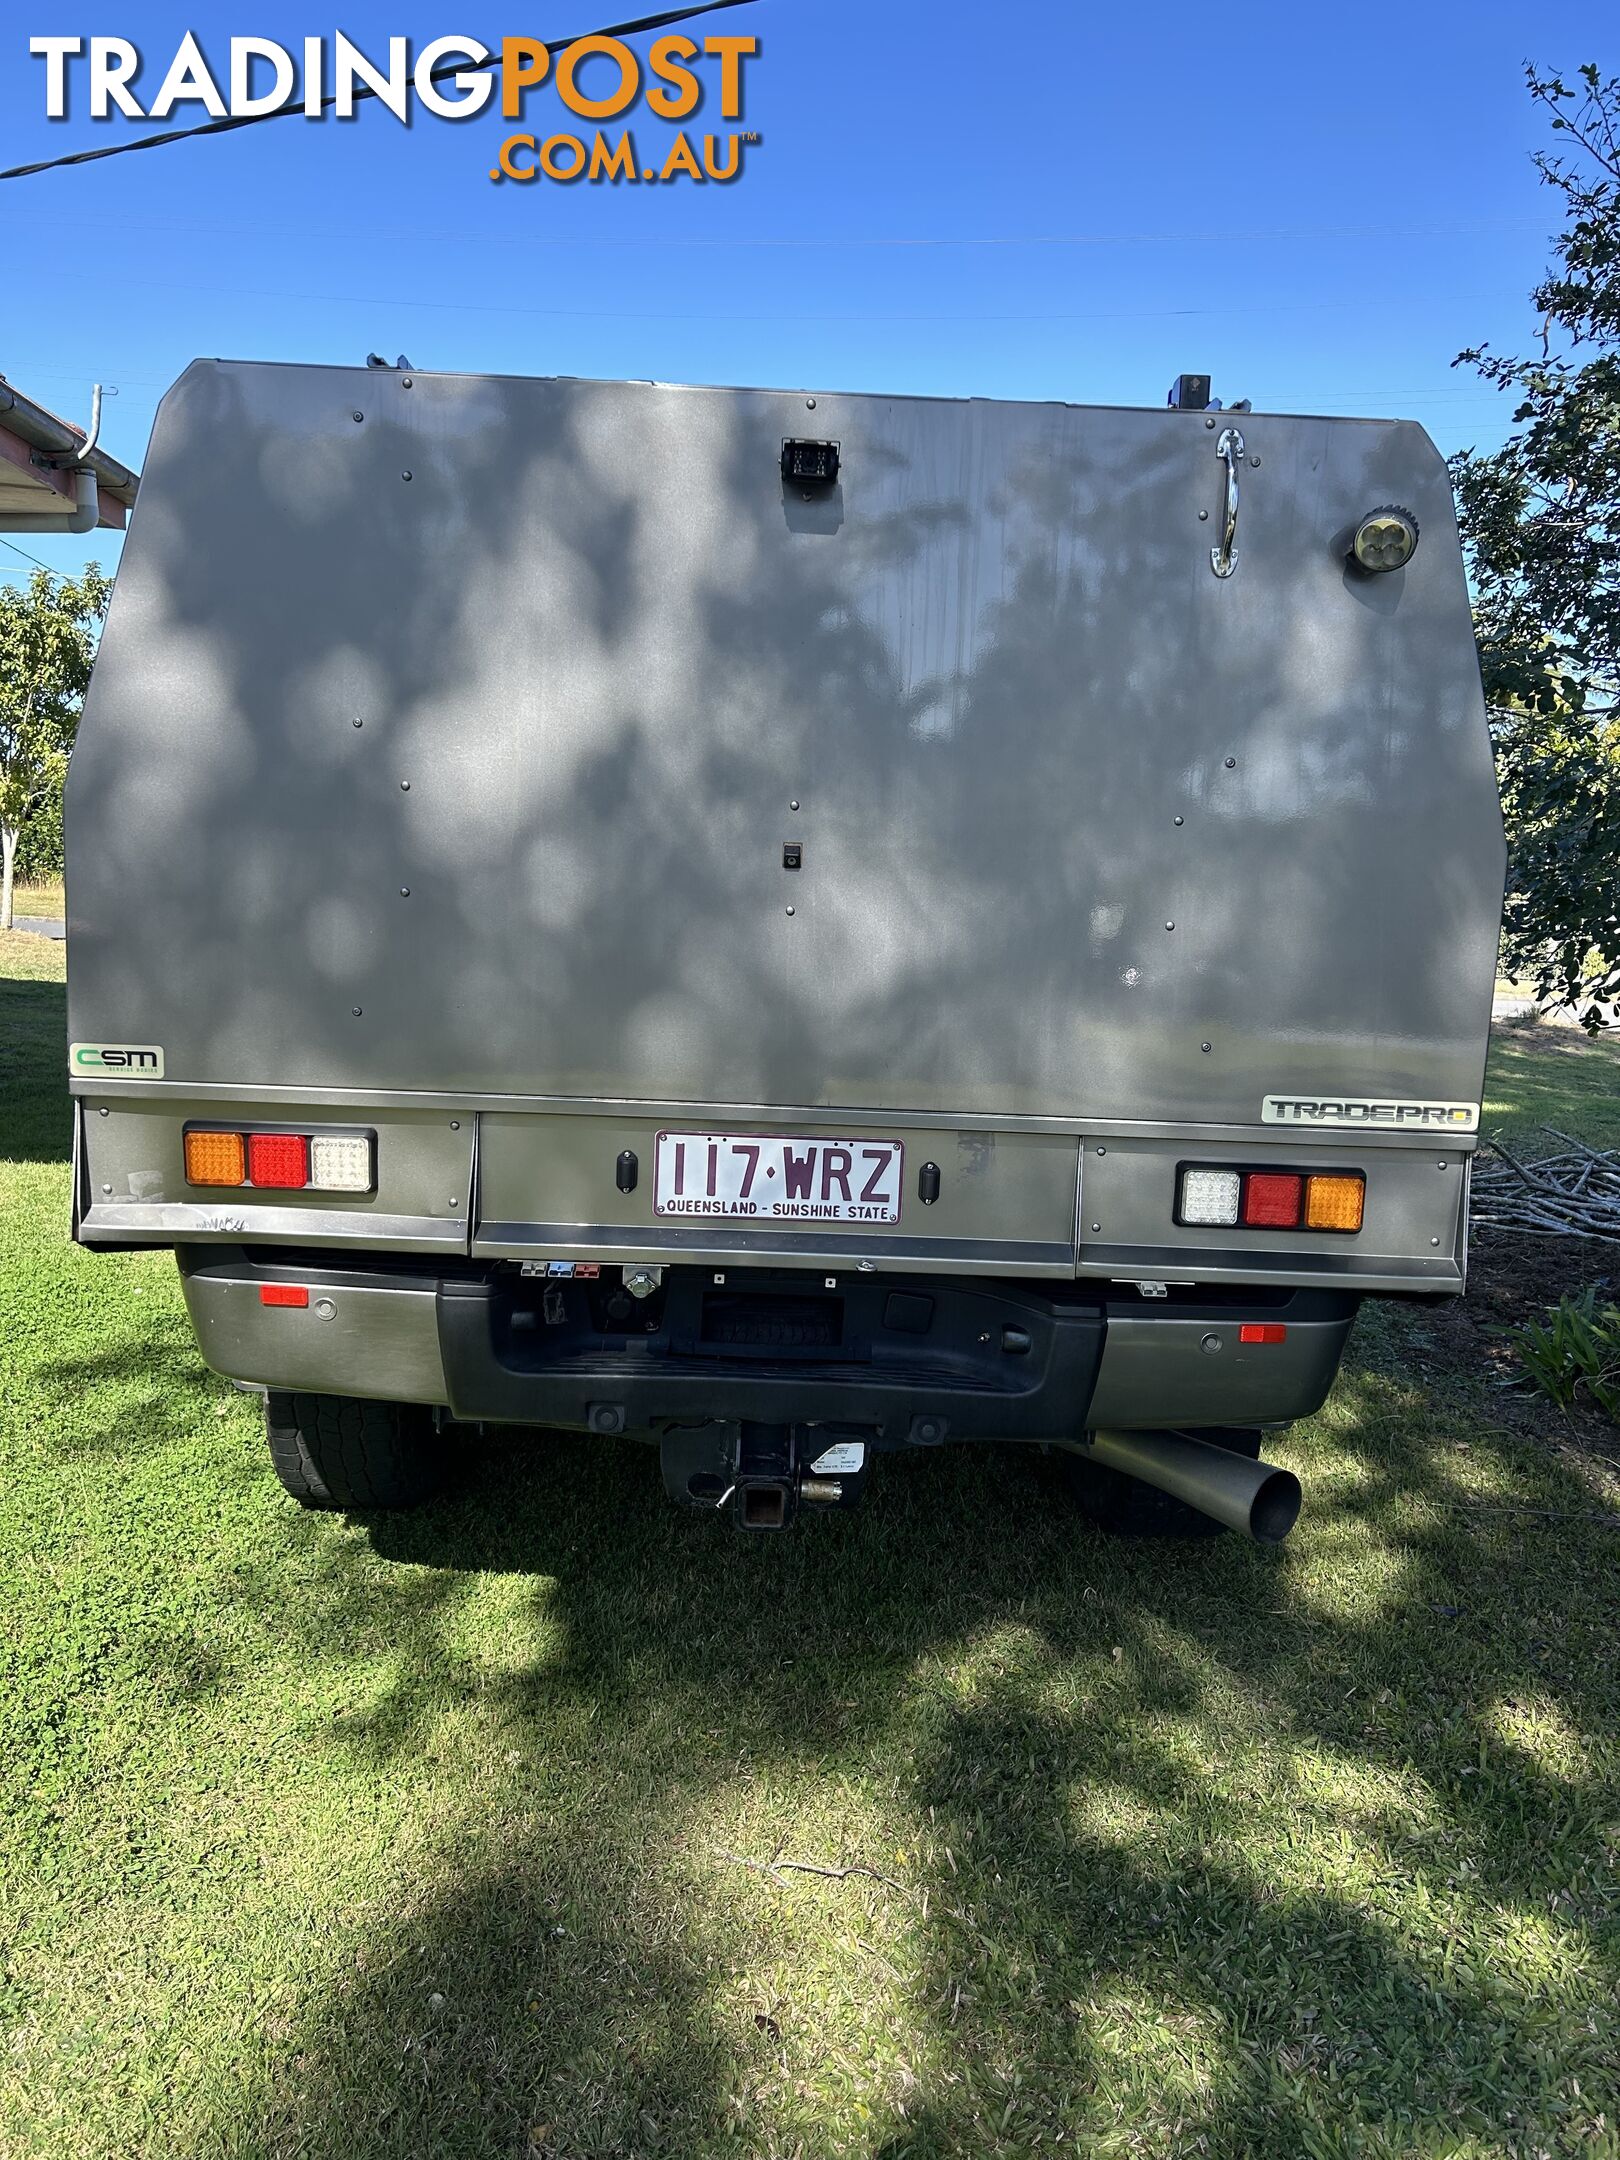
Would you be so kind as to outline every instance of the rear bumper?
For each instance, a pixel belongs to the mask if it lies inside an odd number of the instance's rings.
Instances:
[[[617,1285],[521,1278],[515,1270],[468,1267],[457,1273],[404,1260],[350,1270],[292,1255],[181,1249],[183,1288],[204,1357],[220,1373],[252,1384],[441,1405],[459,1419],[617,1432],[713,1419],[859,1426],[888,1444],[931,1444],[941,1439],[1072,1440],[1085,1428],[1284,1423],[1319,1407],[1337,1371],[1357,1300],[1340,1292],[1184,1292],[1172,1301],[1108,1300],[1078,1286],[1060,1294],[1023,1282],[843,1275],[806,1282],[802,1274],[671,1269],[657,1297],[608,1310]],[[307,1306],[264,1305],[259,1292],[268,1283],[308,1289]],[[1259,1319],[1285,1326],[1283,1342],[1244,1344],[1242,1324]]]

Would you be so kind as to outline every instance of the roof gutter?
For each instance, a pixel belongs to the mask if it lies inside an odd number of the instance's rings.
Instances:
[[[22,531],[86,531],[90,526],[59,522],[60,518],[75,519],[81,515],[84,502],[77,482],[88,472],[100,490],[128,508],[134,505],[139,478],[134,472],[96,446],[97,426],[89,434],[67,425],[0,380],[0,425],[46,457],[79,467],[75,475],[75,510],[58,513],[39,513],[7,520],[9,526]]]
[[[73,473],[74,509],[57,512],[6,512],[3,521],[4,531],[32,534],[85,534],[97,528],[100,517],[99,477],[90,465],[81,465]]]

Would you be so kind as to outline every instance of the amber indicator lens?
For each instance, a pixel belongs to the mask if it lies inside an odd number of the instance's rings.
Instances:
[[[1308,1228],[1338,1232],[1357,1232],[1362,1227],[1365,1195],[1365,1178],[1359,1174],[1319,1174],[1308,1177],[1305,1221]]]
[[[201,1186],[241,1186],[247,1177],[243,1135],[233,1132],[190,1131],[185,1134],[184,1145],[186,1177],[189,1184]]]

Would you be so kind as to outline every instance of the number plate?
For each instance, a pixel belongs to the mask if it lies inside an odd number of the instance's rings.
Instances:
[[[900,1221],[903,1145],[897,1140],[812,1138],[661,1131],[656,1140],[655,1211],[658,1216],[720,1217],[781,1223],[848,1222],[890,1224]]]

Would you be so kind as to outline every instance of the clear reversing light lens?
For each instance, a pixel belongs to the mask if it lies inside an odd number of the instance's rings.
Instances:
[[[369,1135],[315,1135],[311,1142],[309,1185],[315,1189],[343,1192],[367,1192],[373,1187],[372,1142]]]
[[[1205,1225],[1233,1225],[1238,1221],[1241,1179],[1238,1172],[1213,1169],[1188,1169],[1182,1175],[1180,1216],[1183,1223]]]

